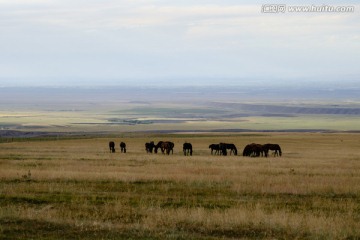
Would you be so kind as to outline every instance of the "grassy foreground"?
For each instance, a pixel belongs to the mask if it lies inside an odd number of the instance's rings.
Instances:
[[[271,133],[266,134],[216,135],[200,135],[128,136],[110,139],[104,138],[0,143],[0,239],[282,239],[360,239],[360,137],[355,134],[315,134]],[[257,158],[245,158],[241,156],[211,156],[207,145],[220,142],[233,142],[238,148],[240,154],[247,143],[279,143],[283,149],[283,157]],[[174,155],[168,156],[145,154],[144,143],[151,140],[170,140],[176,143]],[[128,153],[109,153],[107,146],[109,140],[116,140],[117,151],[120,140],[127,143]],[[185,141],[191,142],[195,150],[193,157],[182,156],[181,147]]]

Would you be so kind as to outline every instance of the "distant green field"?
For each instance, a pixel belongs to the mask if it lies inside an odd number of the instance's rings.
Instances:
[[[66,106],[62,109],[58,106],[52,110],[50,105],[43,109],[40,107],[26,110],[22,109],[0,110],[0,129],[7,130],[40,131],[63,131],[67,132],[82,131],[110,131],[121,132],[171,130],[191,131],[232,130],[240,129],[251,130],[324,130],[347,131],[359,131],[360,109],[355,105],[347,106],[310,104],[304,105],[281,105],[226,103],[203,103],[199,104],[185,103],[155,103],[129,103],[96,105],[92,108],[85,104],[71,107],[77,110],[64,110]]]

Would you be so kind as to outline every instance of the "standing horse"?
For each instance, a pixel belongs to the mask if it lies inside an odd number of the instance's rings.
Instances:
[[[122,142],[120,143],[121,153],[126,153],[126,143]]]
[[[243,156],[254,157],[267,156],[267,154],[265,150],[264,149],[263,145],[258,144],[254,143],[246,145],[243,151]]]
[[[161,144],[162,146],[163,142],[164,141],[160,141],[155,145],[154,146],[154,153],[158,154],[156,153],[158,153],[158,149],[160,148],[162,152]]]
[[[147,153],[152,153],[155,146],[154,142],[152,140],[151,142],[145,143],[145,149]]]
[[[155,145],[155,153],[157,153],[159,148],[160,148],[162,153],[165,154],[165,152],[168,156],[170,153],[171,152],[173,154],[174,143],[169,141],[163,142],[165,141],[159,141],[158,144]]]
[[[225,156],[227,156],[227,144],[223,143],[220,143],[219,146],[219,154]]]
[[[274,154],[274,156],[282,156],[282,152],[280,146],[277,144],[264,144],[263,146],[265,153],[266,151],[266,157],[268,154],[269,150],[275,151]]]
[[[112,140],[111,142],[110,140],[109,145],[110,152],[114,153],[115,151],[115,144]]]
[[[173,155],[173,153],[174,143],[169,141],[165,141],[167,142],[163,142],[161,145],[161,149],[162,153],[165,153],[165,151],[168,156],[170,154],[170,150]]]
[[[192,156],[193,149],[192,148],[192,144],[190,143],[184,143],[183,146],[183,151],[185,156],[188,155]]]
[[[223,148],[227,148],[225,149],[230,150],[230,156],[232,152],[233,153],[235,154],[233,155],[237,155],[237,149],[235,145],[231,143],[231,144],[224,143],[220,143],[220,146],[223,146]]]
[[[213,151],[215,155],[219,154],[220,149],[220,145],[218,144],[211,144],[212,145],[209,145],[210,150],[211,148],[211,156],[213,153]]]

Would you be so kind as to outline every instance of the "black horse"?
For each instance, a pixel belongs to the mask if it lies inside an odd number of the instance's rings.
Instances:
[[[155,145],[153,141],[145,143],[145,149],[147,153],[153,153],[153,149],[155,148]]]
[[[219,154],[225,156],[227,156],[227,144],[223,143],[220,143],[219,146]]]
[[[183,151],[185,156],[188,155],[192,156],[193,151],[192,144],[190,143],[184,143],[183,146]]]
[[[265,153],[266,151],[266,157],[268,154],[269,150],[275,151],[274,154],[274,156],[282,156],[282,152],[280,146],[277,144],[271,144],[267,143],[269,144],[264,144],[263,146]]]
[[[126,143],[122,142],[120,143],[121,153],[126,153]]]
[[[112,140],[111,142],[110,140],[109,145],[110,152],[114,153],[115,151],[115,144]]]
[[[155,146],[154,144],[154,153],[158,154],[156,153],[158,153],[158,149],[160,148],[162,152],[162,148],[161,147],[164,142],[163,141],[159,141]]]
[[[220,144],[211,144],[212,145],[209,145],[210,150],[211,148],[211,153],[212,155],[214,151],[215,156],[216,155],[220,153]]]
[[[220,143],[220,148],[222,148],[222,151],[223,155],[227,155],[225,154],[224,153],[223,147],[224,148],[227,150],[230,150],[230,156],[232,152],[233,153],[235,154],[233,155],[237,155],[237,149],[235,145],[231,143],[232,144],[224,143]]]

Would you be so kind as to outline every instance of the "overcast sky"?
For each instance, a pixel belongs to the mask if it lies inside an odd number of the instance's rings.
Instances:
[[[149,84],[191,84],[204,85],[224,79],[230,84],[239,84],[243,81],[266,81],[270,84],[275,81],[299,82],[308,79],[319,81],[360,81],[360,6],[358,1],[322,1],[329,6],[355,6],[355,11],[351,13],[289,13],[262,13],[262,7],[265,1],[217,0],[218,1],[163,0],[0,0],[0,86],[17,85],[35,86],[40,85],[106,85],[141,84],[145,81]],[[281,3],[288,5],[301,5],[292,1],[272,1],[269,3]],[[316,1],[295,1],[305,5],[316,5]]]

